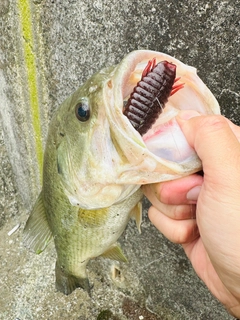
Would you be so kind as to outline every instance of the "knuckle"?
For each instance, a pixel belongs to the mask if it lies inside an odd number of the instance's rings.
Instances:
[[[184,244],[189,242],[196,238],[198,235],[196,227],[197,229],[197,227],[195,219],[194,219],[187,225],[180,223],[179,224],[177,229],[173,229],[172,232],[172,239],[171,241],[177,244]]]
[[[173,216],[175,220],[179,220],[194,219],[196,215],[196,206],[193,204],[181,204],[183,205],[178,205],[173,208]]]
[[[180,227],[178,230],[173,230],[172,238],[172,242],[176,243],[177,244],[182,244],[187,242],[187,237],[188,233],[185,228]]]
[[[200,129],[201,129],[206,132],[207,131],[215,131],[222,130],[224,127],[228,126],[228,123],[225,117],[221,115],[213,115],[205,117],[204,117],[200,120],[202,121],[200,125]]]
[[[195,132],[195,136],[193,144],[194,148],[198,151],[198,148],[204,144],[205,143],[209,144],[209,142],[213,143],[214,141],[213,140],[218,138],[219,135],[222,135],[223,132],[226,132],[226,129],[230,127],[229,126],[227,121],[223,116],[219,115],[212,115],[208,116],[205,116],[201,117],[198,123],[196,123]]]
[[[165,204],[171,204],[172,202],[172,198],[173,196],[171,192],[170,194],[168,187],[167,188],[167,183],[161,183],[160,185],[159,183],[157,194],[156,194],[158,198],[159,201]]]
[[[174,206],[173,211],[173,219],[179,220],[180,219],[184,218],[184,214],[186,211],[186,206],[184,205],[176,205],[178,206]]]

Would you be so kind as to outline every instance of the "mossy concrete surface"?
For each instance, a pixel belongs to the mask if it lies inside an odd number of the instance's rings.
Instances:
[[[178,1],[148,0],[138,1],[122,0],[103,1],[57,0],[1,0],[0,6],[0,166],[0,319],[24,320],[29,319],[134,319],[203,319],[233,319],[208,291],[194,273],[180,246],[171,244],[151,225],[147,217],[146,210],[149,204],[145,202],[145,212],[141,235],[131,221],[120,241],[129,260],[129,264],[119,264],[101,259],[93,260],[88,267],[90,280],[94,285],[91,297],[79,289],[69,296],[65,296],[55,291],[54,280],[55,249],[51,245],[39,257],[27,251],[22,244],[22,228],[41,186],[42,158],[49,120],[60,103],[83,83],[88,77],[101,68],[118,63],[128,52],[137,49],[148,49],[165,52],[197,68],[198,73],[219,101],[223,114],[240,126],[239,84],[240,80],[240,0],[214,1]],[[11,236],[7,234],[14,226],[19,226]]]

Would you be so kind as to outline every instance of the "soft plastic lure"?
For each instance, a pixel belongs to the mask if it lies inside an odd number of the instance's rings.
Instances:
[[[173,85],[181,78],[176,78],[176,65],[167,61],[162,61],[156,64],[156,59],[154,58],[149,61],[142,74],[141,80],[136,85],[127,102],[123,112],[127,117],[135,129],[142,135],[146,133],[152,126],[162,111],[169,97],[175,93],[185,85],[181,83],[181,84]]]

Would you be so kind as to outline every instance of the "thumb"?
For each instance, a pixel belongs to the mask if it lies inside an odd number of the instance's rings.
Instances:
[[[240,158],[240,145],[235,135],[229,125],[229,120],[220,115],[200,115],[195,112],[189,111],[181,111],[177,118],[178,123],[186,138],[189,144],[194,148],[202,162],[204,173],[204,179],[213,177],[212,181],[225,185],[225,186],[230,184],[234,181],[234,185],[236,185],[236,179],[240,180],[240,175],[238,170]],[[239,188],[240,186],[240,182],[238,182]]]

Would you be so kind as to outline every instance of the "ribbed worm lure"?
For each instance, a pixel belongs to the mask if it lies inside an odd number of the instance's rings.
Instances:
[[[142,135],[148,131],[154,123],[163,109],[169,97],[175,93],[185,85],[183,83],[174,85],[180,78],[176,78],[176,65],[167,61],[162,61],[156,64],[156,59],[154,58],[149,61],[142,74],[141,79],[134,88],[125,106],[123,113],[129,120],[135,129]]]

